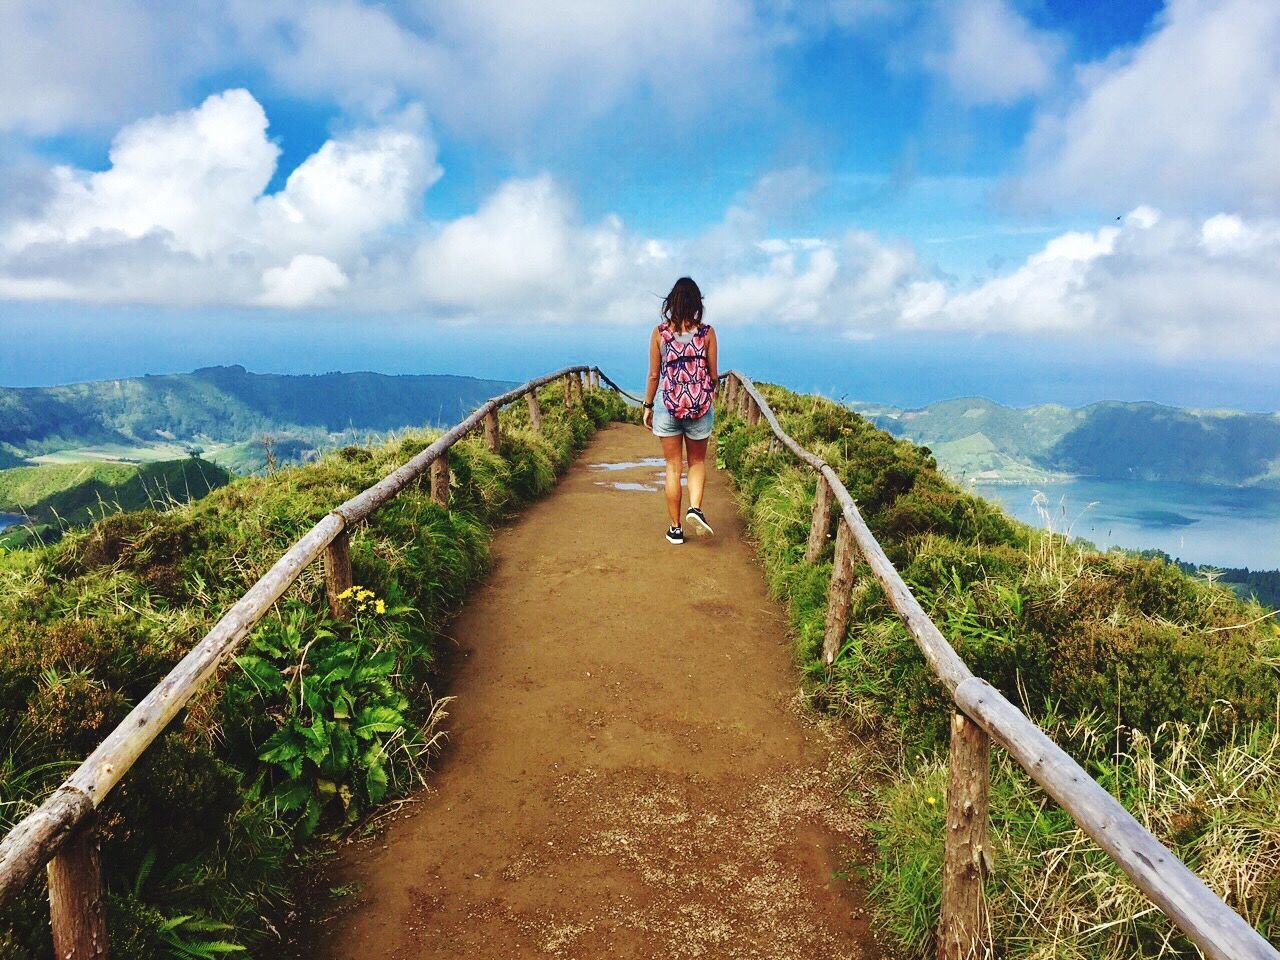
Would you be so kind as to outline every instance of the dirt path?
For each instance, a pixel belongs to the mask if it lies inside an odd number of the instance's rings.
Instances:
[[[868,932],[858,881],[843,878],[857,828],[838,790],[849,778],[849,756],[832,733],[802,717],[782,609],[770,599],[736,513],[727,477],[711,471],[706,507],[718,535],[673,548],[663,538],[665,515],[656,482],[656,442],[638,427],[614,426],[600,433],[556,491],[496,538],[495,567],[452,627],[462,653],[456,660],[448,746],[431,789],[375,842],[353,847],[330,881],[356,889],[351,906],[322,924],[318,957],[326,959],[551,957],[868,958],[880,956]]]

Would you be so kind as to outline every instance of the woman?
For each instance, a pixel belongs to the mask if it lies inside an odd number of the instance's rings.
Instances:
[[[705,455],[712,428],[712,404],[717,377],[717,343],[714,329],[702,322],[703,304],[699,288],[690,277],[680,277],[664,300],[661,311],[664,321],[654,328],[650,341],[650,359],[643,421],[661,441],[666,467],[665,494],[671,524],[665,536],[672,545],[684,543],[683,523],[700,535],[714,533],[701,508],[706,478]],[[681,475],[685,455],[688,463],[689,508],[681,521],[682,492]]]

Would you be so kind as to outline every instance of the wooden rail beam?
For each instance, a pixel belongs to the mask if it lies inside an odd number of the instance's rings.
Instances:
[[[351,606],[350,597],[343,597],[353,585],[353,574],[350,554],[348,530],[344,528],[337,533],[325,549],[323,563],[325,590],[331,616],[337,620],[346,620],[350,618]]]
[[[63,784],[38,808],[22,820],[0,843],[0,904],[16,893],[17,889],[50,860],[78,827],[93,817],[94,809],[92,798],[82,791]]]
[[[106,960],[109,950],[109,935],[107,929],[95,815],[89,817],[67,837],[59,851],[47,864],[47,870],[52,939],[55,957],[59,960]]]
[[[810,531],[806,547],[805,562],[811,564],[817,562],[827,542],[829,535],[832,494],[831,487],[826,478],[819,474],[817,479]]]
[[[989,868],[988,837],[988,801],[990,777],[990,738],[977,724],[958,711],[953,711],[951,726],[941,911],[938,938],[938,960],[973,960],[986,955],[983,946],[985,927],[984,880]]]
[[[833,566],[828,595],[828,603],[823,646],[823,661],[829,665],[833,663],[844,641],[848,628],[853,578],[853,540],[849,525],[841,518],[837,533]]]

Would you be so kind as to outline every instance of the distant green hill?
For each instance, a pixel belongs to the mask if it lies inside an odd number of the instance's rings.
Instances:
[[[885,430],[930,448],[944,468],[955,477],[1000,482],[1040,482],[1066,473],[1105,479],[1172,481],[1238,486],[1254,485],[1280,488],[1280,415],[1183,409],[1152,403],[1103,402],[1076,409],[1053,405],[1012,409],[982,398],[960,398],[912,410],[854,404],[855,408]]]
[[[45,388],[0,388],[0,469],[20,458],[54,454],[64,459],[155,460],[181,456],[185,449],[251,444],[229,458],[242,468],[259,468],[266,458],[252,456],[253,444],[268,434],[295,452],[330,447],[375,433],[415,426],[436,426],[452,423],[486,399],[513,386],[507,382],[446,375],[386,375],[371,373],[334,373],[301,376],[251,373],[240,366],[204,368],[191,373],[81,383]]]
[[[34,539],[56,540],[65,528],[85,525],[107,514],[151,508],[155,509],[200,498],[229,482],[231,476],[225,469],[202,459],[191,457],[179,460],[143,464],[105,463],[48,464],[0,470],[0,512],[30,517],[31,525],[8,528],[0,536],[0,545],[15,547]]]

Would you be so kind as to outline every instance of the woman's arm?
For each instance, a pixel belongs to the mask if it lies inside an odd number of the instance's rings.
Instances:
[[[646,385],[643,420],[645,426],[652,426],[652,409],[659,384],[661,361],[661,347],[659,329],[655,327],[650,337],[649,362],[649,371]]]
[[[718,381],[718,345],[716,335],[714,328],[709,328],[707,343],[707,362],[713,388]]]

